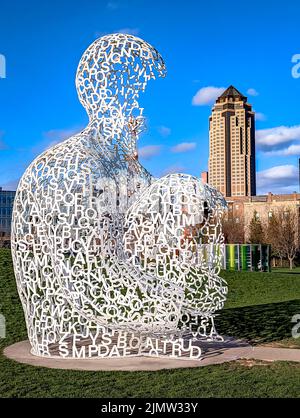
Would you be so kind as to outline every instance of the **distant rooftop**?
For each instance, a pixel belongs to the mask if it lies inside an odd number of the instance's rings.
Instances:
[[[248,98],[241,93],[232,85],[231,85],[218,97],[217,102],[222,101],[225,99],[230,98],[234,99],[235,100],[239,100],[246,101],[247,99]]]
[[[270,192],[269,193],[264,195],[248,196],[237,196],[225,197],[226,200],[231,203],[239,201],[244,203],[251,202],[277,202],[292,201],[299,202],[300,200],[300,193],[295,192],[287,194],[274,194]]]
[[[0,186],[0,192],[8,192],[13,193],[11,192],[15,193],[15,190],[3,190],[3,187]]]

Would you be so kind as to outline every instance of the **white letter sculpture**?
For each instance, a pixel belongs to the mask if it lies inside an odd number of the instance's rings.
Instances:
[[[78,67],[76,83],[80,101],[86,110],[90,121],[84,130],[38,156],[28,168],[20,181],[15,200],[13,218],[12,247],[14,266],[18,289],[25,315],[32,354],[40,356],[83,358],[93,357],[148,356],[167,356],[185,358],[201,358],[201,348],[194,342],[199,338],[214,339],[221,338],[215,331],[214,314],[224,306],[227,290],[226,283],[219,276],[223,238],[220,220],[226,203],[220,194],[194,177],[182,174],[174,174],[155,180],[137,160],[136,141],[145,124],[138,102],[139,94],[144,91],[148,81],[156,76],[165,76],[165,65],[160,55],[152,46],[140,39],[130,35],[114,34],[99,38],[84,52]]]

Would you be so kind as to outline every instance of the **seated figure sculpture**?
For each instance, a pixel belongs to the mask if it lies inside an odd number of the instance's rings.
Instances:
[[[226,204],[221,194],[192,176],[177,174],[169,175],[157,180],[138,162],[136,142],[144,127],[143,109],[138,104],[139,93],[144,91],[148,80],[165,76],[165,65],[157,50],[141,39],[130,35],[112,34],[96,40],[84,53],[79,63],[76,78],[76,85],[80,101],[88,113],[90,123],[83,131],[47,150],[35,159],[25,172],[18,186],[14,205],[12,231],[12,253],[18,290],[24,311],[29,338],[33,355],[81,358],[145,355],[201,358],[201,349],[192,343],[198,337],[219,338],[213,323],[215,312],[222,308],[226,299],[227,287],[225,281],[219,277],[220,265],[220,246],[223,242],[220,219]],[[184,337],[190,333],[194,336],[187,341]]]

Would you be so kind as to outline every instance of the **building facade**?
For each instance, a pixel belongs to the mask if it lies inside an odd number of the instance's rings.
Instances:
[[[300,223],[300,193],[284,194],[277,195],[277,194],[268,193],[268,195],[241,197],[234,196],[226,198],[228,206],[228,218],[232,220],[235,225],[242,224],[244,229],[244,238],[246,242],[249,234],[249,227],[251,220],[255,214],[258,219],[260,219],[263,224],[266,225],[272,216],[273,213],[277,213],[281,211],[291,210],[291,211],[296,213]]]
[[[217,100],[212,110],[212,113],[209,119],[209,169],[208,174],[209,180],[209,184],[218,189],[225,197],[234,196],[256,196],[256,190],[255,147],[255,116],[253,111],[251,105],[247,103],[247,98],[240,93],[235,87],[230,86]]]
[[[208,173],[207,171],[203,171],[202,173],[201,171],[201,179],[204,184],[208,184],[209,182],[208,177]]]
[[[6,241],[10,239],[11,225],[12,214],[13,208],[13,204],[16,191],[10,191],[2,190],[2,187],[0,187],[0,241]]]

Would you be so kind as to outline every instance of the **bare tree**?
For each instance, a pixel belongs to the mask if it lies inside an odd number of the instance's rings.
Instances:
[[[235,219],[231,217],[225,216],[224,217],[222,221],[222,229],[226,243],[235,244],[240,244],[244,243],[244,221],[239,219],[239,222]]]
[[[293,269],[293,263],[299,250],[299,219],[298,215],[295,210],[288,208],[280,211],[279,215],[281,219],[280,234],[278,235],[278,239],[281,243],[280,246],[282,249],[284,255],[289,261],[290,269]]]
[[[271,255],[275,261],[275,258],[279,258],[281,267],[282,267],[283,263],[283,259],[285,256],[282,240],[278,239],[281,235],[282,223],[282,215],[280,216],[277,212],[272,212],[268,219],[268,223],[265,226],[265,242],[271,245]]]

